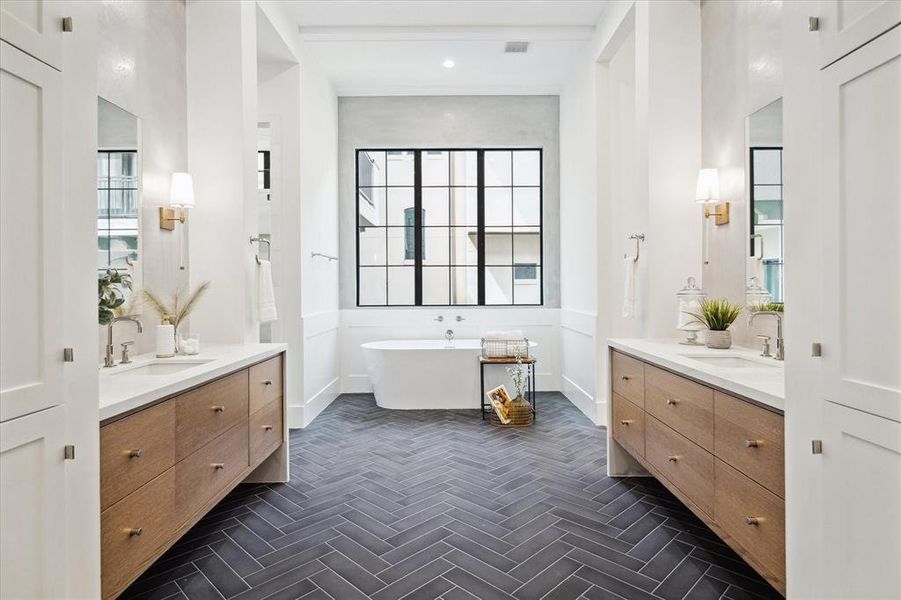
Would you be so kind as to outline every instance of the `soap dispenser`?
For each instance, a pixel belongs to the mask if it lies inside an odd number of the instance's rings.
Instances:
[[[164,316],[160,325],[157,326],[156,337],[156,358],[165,358],[172,357],[176,354],[175,331],[175,327],[171,324],[168,316]]]

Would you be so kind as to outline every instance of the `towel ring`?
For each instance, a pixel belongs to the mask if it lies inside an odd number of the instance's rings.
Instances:
[[[253,236],[249,238],[251,244],[256,243],[265,243],[269,249],[270,254],[271,256],[271,241],[265,238],[257,236]],[[262,264],[261,258],[260,260],[259,254],[255,254],[255,259],[258,266]]]
[[[640,253],[640,243],[645,241],[645,233],[640,233],[636,234],[634,233],[629,235],[627,239],[631,240],[635,240],[635,245],[636,249],[634,259],[633,257],[633,262],[638,262]],[[624,258],[628,258],[628,255],[624,253]]]

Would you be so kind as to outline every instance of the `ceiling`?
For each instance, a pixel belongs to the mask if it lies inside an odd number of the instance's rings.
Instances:
[[[574,59],[591,38],[604,6],[604,0],[454,0],[316,0],[304,1],[296,0],[284,5],[297,23],[299,34],[305,45],[318,60],[340,95],[523,94],[558,93]],[[506,41],[529,41],[529,51],[524,54],[504,54]],[[455,63],[452,69],[441,65],[448,58]]]

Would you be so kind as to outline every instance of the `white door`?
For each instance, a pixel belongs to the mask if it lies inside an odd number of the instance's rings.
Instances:
[[[61,69],[62,55],[62,23],[64,3],[57,0],[1,0],[0,5],[0,38],[57,69]]]
[[[820,216],[822,220],[823,298],[823,326],[822,389],[826,400],[901,422],[901,242],[901,67],[901,26],[875,40],[822,71],[822,175]]]
[[[63,317],[65,301],[62,285],[62,241],[63,229],[61,87],[61,73],[0,40],[0,291],[0,357],[0,422],[35,412],[62,402],[64,369],[63,356]]]
[[[826,561],[825,573],[828,579],[823,588],[831,597],[876,600],[901,599],[901,458],[901,423],[825,402],[823,451],[824,548],[810,550],[821,552]]]
[[[0,540],[0,599],[65,598],[66,569],[65,564],[65,543],[64,437],[65,406],[58,406],[0,424]]]
[[[850,53],[901,22],[901,2],[897,0],[827,0],[820,3],[819,14],[810,14],[819,18],[819,27],[820,55],[819,66],[824,67]]]

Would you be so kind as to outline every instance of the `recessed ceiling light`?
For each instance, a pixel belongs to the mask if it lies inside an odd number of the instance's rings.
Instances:
[[[455,65],[455,61],[449,58],[444,60],[442,64],[444,68],[449,68],[447,69],[453,68]]]

